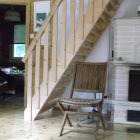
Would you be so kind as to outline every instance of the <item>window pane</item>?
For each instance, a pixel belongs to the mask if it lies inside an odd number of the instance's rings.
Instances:
[[[25,25],[14,25],[14,43],[25,43]]]
[[[14,44],[14,57],[23,57],[25,54],[25,44]]]

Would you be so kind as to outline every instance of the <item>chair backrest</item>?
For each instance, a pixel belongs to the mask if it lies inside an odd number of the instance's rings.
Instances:
[[[94,93],[92,92],[100,93],[104,94],[106,79],[107,67],[107,63],[97,63],[81,62],[77,62],[75,67],[75,71],[74,75],[73,84],[72,90],[71,97],[73,96],[73,91],[82,91],[86,92],[85,91],[90,93],[90,92]]]

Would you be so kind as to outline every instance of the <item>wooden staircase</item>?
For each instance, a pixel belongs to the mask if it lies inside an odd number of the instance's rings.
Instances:
[[[73,67],[75,61],[83,61],[86,57],[91,51],[94,45],[100,37],[105,28],[106,28],[112,17],[121,3],[122,0],[87,0],[87,4],[84,3],[84,0],[79,0],[78,4],[75,0],[70,0],[69,3],[65,0],[56,0],[52,10],[47,18],[44,22],[42,26],[27,50],[23,60],[27,65],[27,79],[26,77],[27,85],[27,106],[24,113],[25,120],[29,120],[30,121],[38,118],[39,115],[44,112],[55,106],[58,101],[66,88],[72,77]]]

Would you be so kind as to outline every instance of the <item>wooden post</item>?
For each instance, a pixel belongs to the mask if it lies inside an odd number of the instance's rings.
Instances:
[[[33,62],[32,57],[32,53],[31,53],[28,59],[28,63],[26,64],[28,64],[27,79],[27,94],[28,92],[27,96],[28,94],[27,99],[27,106],[24,113],[24,120],[26,120],[31,121],[32,119],[32,62],[33,64],[32,60]]]
[[[33,105],[35,109],[39,109],[40,105],[40,46],[41,48],[40,44],[41,40],[39,39],[37,42],[36,46],[36,50],[35,54],[36,52],[35,57],[35,92],[34,90],[35,93],[33,97]]]
[[[26,5],[26,25],[29,25],[27,26],[26,27],[26,49],[27,49],[30,43],[30,38],[29,37],[31,26],[30,28],[31,24],[30,25],[31,21],[31,4],[29,1]],[[26,61],[24,68],[25,70],[25,71],[24,75],[25,73],[24,78],[24,106],[26,109],[27,101],[27,75],[28,65]]]
[[[76,37],[75,42],[75,51],[77,51],[80,46],[82,40],[84,36],[84,2],[85,1],[81,0],[79,2],[79,17],[78,26],[76,30],[76,35],[75,39]]]

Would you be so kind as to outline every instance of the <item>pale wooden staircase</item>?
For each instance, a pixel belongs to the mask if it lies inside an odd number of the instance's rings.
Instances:
[[[25,120],[29,120],[30,121],[38,118],[39,115],[44,112],[55,106],[58,101],[66,88],[72,77],[73,65],[75,61],[83,61],[85,58],[91,51],[94,45],[101,35],[104,30],[105,29],[121,3],[122,0],[87,0],[87,4],[84,3],[84,0],[79,0],[78,4],[75,0],[70,0],[69,3],[65,0],[56,0],[56,1],[48,17],[45,21],[29,47],[23,59],[27,66],[27,79],[26,77],[27,85],[27,106],[24,113]],[[78,11],[78,15],[76,11]]]

